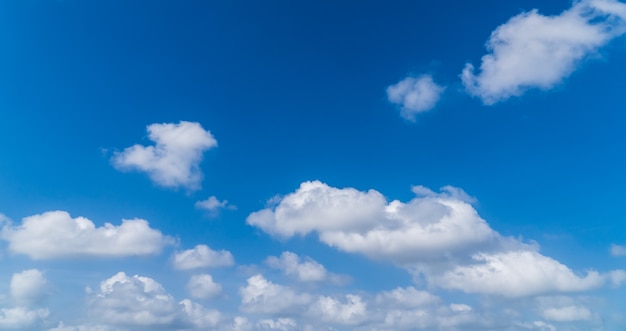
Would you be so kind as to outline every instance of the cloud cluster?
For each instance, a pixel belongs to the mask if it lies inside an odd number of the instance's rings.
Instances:
[[[151,146],[134,145],[116,153],[112,159],[113,166],[120,170],[135,170],[145,172],[155,184],[165,187],[172,188],[182,187],[192,190],[199,189],[203,176],[199,166],[204,152],[217,146],[217,141],[210,132],[206,130],[197,122],[182,121],[178,123],[151,124],[147,126],[148,138],[156,144]]]
[[[291,287],[274,283],[259,274],[248,279],[248,286],[241,288],[242,308],[249,313],[270,315],[279,318],[260,320],[253,329],[258,330],[274,329],[285,330],[334,330],[338,329],[363,330],[459,330],[479,330],[499,325],[488,317],[475,312],[471,306],[460,303],[444,304],[440,298],[427,292],[417,290],[412,287],[383,291],[374,296],[367,294],[348,294],[335,296],[319,295],[298,291]],[[285,302],[279,300],[281,293],[285,293]]]
[[[362,254],[373,259],[391,261],[417,275],[424,275],[431,285],[460,290],[469,293],[480,293],[512,297],[528,296],[549,292],[564,292],[583,291],[599,287],[607,283],[615,283],[622,270],[604,274],[588,270],[585,275],[578,275],[561,263],[538,252],[538,248],[513,238],[505,238],[491,228],[478,214],[471,204],[473,200],[460,189],[446,186],[440,194],[419,186],[413,188],[416,197],[405,203],[397,200],[388,202],[382,194],[374,190],[364,192],[351,188],[334,188],[318,181],[302,183],[295,192],[285,195],[277,205],[248,215],[247,222],[276,237],[285,238],[316,233],[321,242],[346,252]]]
[[[21,225],[6,223],[1,231],[1,237],[8,242],[10,251],[14,253],[27,255],[34,259],[48,259],[78,257],[116,257],[150,255],[160,253],[163,247],[173,243],[173,239],[150,227],[147,221],[141,219],[123,220],[121,225],[117,226],[107,222],[101,227],[96,227],[92,221],[83,217],[72,218],[69,213],[62,211],[52,211],[23,218]]]
[[[519,14],[493,31],[487,44],[488,54],[483,56],[479,72],[475,73],[474,65],[468,63],[462,73],[462,81],[468,93],[478,97],[486,104],[492,104],[516,96],[521,96],[527,89],[536,88],[547,90],[560,83],[573,72],[582,60],[596,53],[599,48],[626,31],[626,4],[613,0],[584,0],[575,2],[573,6],[559,15],[551,16],[542,15],[536,10]]]
[[[177,329],[192,328],[203,329],[215,327],[220,322],[221,314],[217,311],[207,309],[201,305],[186,299],[176,303],[172,295],[166,292],[162,285],[151,278],[137,275],[129,276],[122,272],[120,272],[101,282],[99,291],[93,292],[89,301],[89,312],[93,319],[102,323],[115,326],[135,328],[162,328]]]

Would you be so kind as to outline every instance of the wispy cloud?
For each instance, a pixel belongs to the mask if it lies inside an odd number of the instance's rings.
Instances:
[[[231,204],[226,200],[221,201],[215,196],[211,196],[207,199],[195,202],[195,207],[209,212],[209,215],[214,216],[218,215],[219,211],[222,209],[232,210],[236,210],[237,208],[236,206]]]

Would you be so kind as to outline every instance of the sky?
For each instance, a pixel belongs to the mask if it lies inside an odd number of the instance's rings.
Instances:
[[[414,1],[337,1],[9,0],[0,4],[0,330],[94,331],[187,330],[626,330],[626,156],[625,152],[626,1],[608,0]]]

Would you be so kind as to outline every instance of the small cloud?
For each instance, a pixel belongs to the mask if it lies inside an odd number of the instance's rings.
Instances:
[[[217,141],[209,131],[203,129],[199,123],[182,121],[176,124],[172,123],[152,124],[147,127],[149,138],[156,145],[150,146],[134,145],[114,154],[111,160],[114,167],[119,170],[126,171],[132,170],[145,172],[155,184],[169,188],[185,187],[189,190],[199,190],[203,175],[199,167],[204,152],[217,146]]]
[[[626,256],[626,247],[624,246],[613,244],[611,247],[611,255],[616,256]]]
[[[221,201],[215,196],[211,196],[205,200],[195,202],[195,206],[196,208],[205,210],[209,212],[213,216],[217,215],[220,209],[235,210],[238,208],[230,203],[226,200]]]
[[[400,106],[400,115],[407,120],[414,121],[417,114],[428,111],[435,107],[445,89],[445,87],[439,85],[434,82],[432,76],[428,75],[423,75],[416,78],[412,77],[408,77],[393,85],[389,86],[386,90],[389,102]]]
[[[556,307],[548,308],[543,311],[543,316],[548,320],[559,322],[570,322],[574,321],[587,320],[591,319],[592,315],[591,311],[587,307],[580,306],[570,305],[572,306],[560,307]]]
[[[469,306],[465,304],[455,304],[453,303],[449,305],[450,309],[454,312],[461,313],[466,313],[472,311],[472,308]]]
[[[281,270],[285,275],[296,278],[299,282],[314,282],[329,281],[332,283],[340,285],[348,282],[349,278],[346,276],[338,275],[328,272],[324,266],[316,261],[308,257],[301,258],[297,254],[286,251],[281,254],[280,257],[271,256],[266,259],[266,264],[271,268]]]
[[[234,259],[232,255],[229,251],[225,250],[216,251],[211,249],[208,245],[197,245],[195,248],[175,253],[173,257],[173,263],[175,268],[181,270],[216,267],[228,267],[234,265]]]

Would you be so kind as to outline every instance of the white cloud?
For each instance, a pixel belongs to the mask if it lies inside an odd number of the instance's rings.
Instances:
[[[472,311],[472,309],[469,305],[461,304],[451,304],[449,305],[450,309],[454,312],[461,313],[466,313]]]
[[[344,303],[337,299],[326,296],[320,296],[317,300],[311,307],[309,312],[315,317],[326,323],[345,325],[356,325],[366,320],[367,316],[367,306],[360,296],[349,294],[345,296],[345,303]]]
[[[416,288],[410,286],[406,288],[399,288],[389,291],[385,291],[377,295],[376,300],[377,303],[386,305],[384,307],[390,307],[413,308],[437,303],[441,300],[436,296],[424,291],[417,290]]]
[[[551,291],[569,292],[589,290],[611,282],[617,286],[624,272],[614,271],[605,275],[591,270],[581,277],[559,262],[540,254],[537,248],[513,238],[505,238],[490,228],[486,221],[481,218],[471,204],[474,200],[461,190],[446,186],[440,194],[419,186],[413,188],[416,197],[405,203],[396,200],[388,202],[382,194],[374,190],[363,192],[350,188],[338,189],[316,181],[302,183],[299,189],[283,197],[277,205],[248,215],[247,222],[274,236],[285,238],[315,232],[321,242],[343,251],[362,254],[374,259],[391,261],[407,269],[416,276],[424,275],[430,284],[471,293],[482,293],[513,297],[533,295]]]
[[[250,313],[262,313],[269,314],[286,313],[298,311],[304,306],[312,301],[311,295],[298,293],[287,287],[272,283],[266,279],[261,274],[257,274],[247,279],[247,286],[240,288],[240,293],[242,300],[241,310]]]
[[[556,16],[543,16],[535,10],[517,15],[493,31],[487,44],[488,54],[483,56],[479,74],[475,74],[473,66],[468,63],[461,75],[463,83],[470,94],[480,97],[485,104],[492,104],[516,96],[521,96],[527,89],[536,88],[547,90],[560,83],[575,70],[579,63],[614,38],[626,32],[626,4],[611,0],[577,0],[571,8]]]
[[[376,259],[389,259],[397,262],[406,261],[417,262],[441,257],[442,252],[464,251],[468,248],[493,239],[498,236],[467,202],[458,199],[447,192],[439,194],[429,191],[424,196],[424,188],[418,187],[419,196],[406,203],[395,200],[388,203],[382,194],[374,190],[363,192],[350,188],[338,189],[317,181],[303,183],[296,192],[286,195],[276,208],[269,208],[250,214],[246,221],[250,224],[256,226],[268,233],[279,237],[288,238],[297,234],[305,235],[311,232],[317,232],[321,241],[331,246],[347,252],[361,253]]]
[[[223,250],[218,251],[212,250],[208,245],[197,245],[195,248],[175,253],[173,257],[173,264],[176,269],[185,270],[201,268],[226,267],[234,265],[234,259],[232,255],[229,251]]]
[[[14,253],[25,254],[34,259],[47,259],[77,257],[115,257],[149,255],[156,254],[165,246],[173,243],[173,239],[163,235],[160,231],[150,228],[148,222],[140,219],[122,220],[122,224],[118,226],[107,223],[101,227],[95,227],[94,223],[88,219],[83,217],[72,218],[69,213],[62,211],[53,211],[24,218],[21,225],[15,226],[9,224],[4,226],[1,233],[3,239],[9,242],[9,250]]]
[[[47,330],[50,331],[114,331],[114,329],[107,326],[101,325],[67,325],[63,322],[59,322],[58,326]]]
[[[445,87],[439,85],[434,82],[432,76],[428,75],[423,75],[419,77],[407,77],[395,84],[390,86],[386,90],[389,102],[401,106],[401,116],[408,120],[414,121],[417,114],[430,110],[435,107],[445,89]]]
[[[626,256],[626,247],[614,244],[611,247],[611,254],[614,256]]]
[[[198,275],[193,275],[187,285],[187,288],[190,293],[192,297],[202,299],[210,299],[215,297],[221,293],[222,287],[218,284],[214,282],[212,276],[208,274],[200,274]]]
[[[584,277],[574,274],[569,268],[555,260],[530,250],[504,252],[493,254],[476,254],[473,258],[476,263],[468,265],[458,266],[451,270],[446,272],[440,277],[433,277],[431,281],[442,287],[456,289],[469,293],[480,293],[501,295],[511,297],[517,297],[550,292],[569,292],[590,290],[601,286],[607,281],[606,276],[590,270]]]
[[[565,307],[553,308],[549,308],[543,311],[543,315],[545,319],[558,322],[569,322],[576,321],[587,320],[591,319],[592,315],[589,309],[585,307],[579,306],[567,306]]]
[[[298,325],[294,319],[288,318],[279,318],[275,320],[269,319],[262,320],[258,322],[258,328],[261,330],[279,330],[283,331],[296,330]]]
[[[239,316],[235,316],[232,323],[227,329],[224,330],[233,331],[247,331],[252,330],[253,326],[250,322],[246,317]]]
[[[555,331],[558,329],[553,325],[549,324],[542,321],[535,321],[531,323],[518,324],[520,325],[518,326],[528,329],[544,331]]]
[[[358,330],[383,330],[387,331],[398,330],[507,330],[518,330],[513,328],[505,328],[514,324],[517,317],[509,315],[502,310],[500,306],[492,306],[487,314],[483,310],[484,306],[476,309],[468,305],[459,303],[445,303],[442,299],[427,292],[418,290],[413,287],[406,287],[378,293],[373,301],[368,302],[367,319]]]
[[[101,282],[99,291],[90,293],[89,312],[93,321],[98,321],[108,326],[114,326],[144,330],[148,328],[153,329],[161,328],[168,329],[193,329],[204,330],[217,326],[221,319],[221,315],[219,311],[207,309],[201,305],[186,299],[176,303],[172,295],[166,292],[162,285],[151,278],[137,275],[128,277],[124,272],[120,272]]]
[[[131,277],[121,271],[110,278],[101,282],[99,292],[90,300],[90,310],[93,317],[110,324],[117,325],[143,326],[144,327],[173,324],[176,320],[178,312],[178,305],[172,296],[166,292],[160,284],[151,278],[136,275]]]
[[[36,269],[30,269],[12,275],[10,286],[11,294],[18,304],[27,306],[39,303],[44,299],[47,294],[47,281],[41,272]]]
[[[205,210],[209,212],[213,215],[217,214],[220,209],[237,210],[236,206],[229,204],[227,200],[220,201],[216,196],[211,196],[205,200],[195,202],[195,207],[201,209]]]
[[[42,309],[32,310],[22,307],[18,307],[14,308],[6,308],[0,309],[0,330],[29,330],[40,324],[42,320],[48,317],[49,313],[48,309]]]
[[[301,263],[301,259],[297,254],[290,252],[283,252],[280,257],[271,256],[266,259],[266,263],[273,268],[282,270],[287,275],[296,277],[299,281],[306,282],[312,282],[323,281],[328,278],[329,274],[323,265],[312,259],[306,258]]]
[[[154,142],[154,146],[135,145],[127,148],[122,152],[116,152],[112,159],[113,165],[120,170],[136,170],[146,172],[153,182],[161,186],[171,188],[184,187],[190,190],[199,189],[203,176],[199,166],[204,152],[217,146],[217,142],[210,132],[203,129],[199,123],[182,121],[177,124],[173,123],[153,124],[147,126],[150,140]]]
[[[207,309],[201,305],[193,302],[187,299],[184,299],[179,303],[182,307],[183,313],[187,320],[196,328],[200,330],[207,330],[211,328],[215,328],[219,323],[223,315],[219,311]]]

